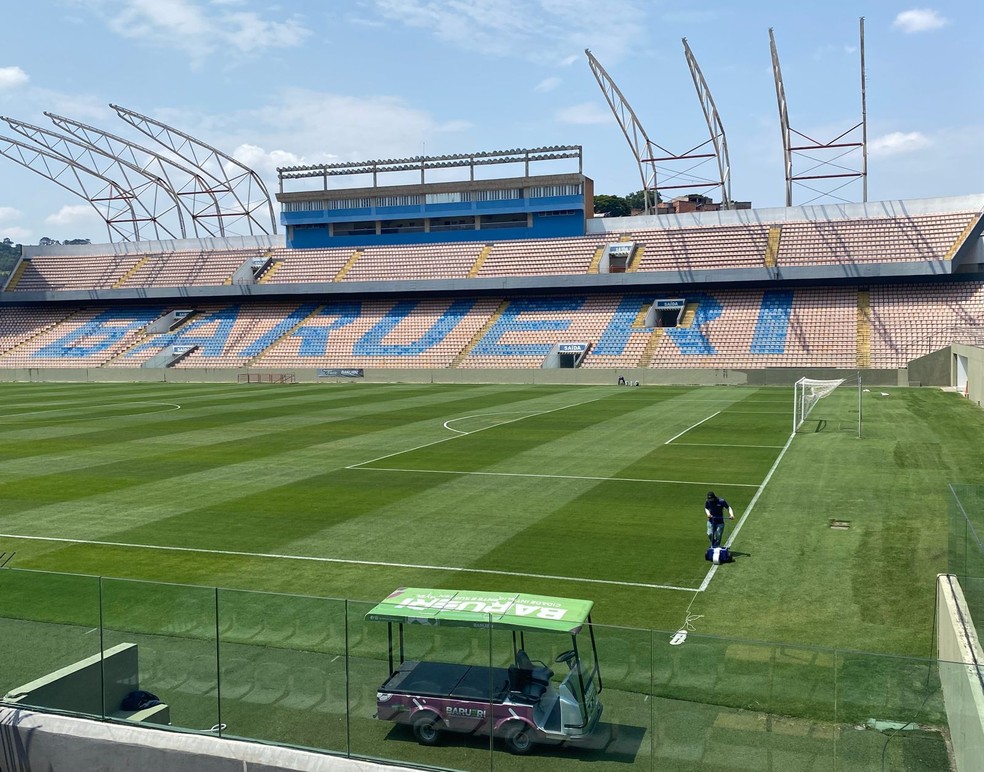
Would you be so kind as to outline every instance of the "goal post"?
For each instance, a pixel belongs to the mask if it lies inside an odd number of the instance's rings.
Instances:
[[[862,377],[860,372],[855,376],[838,379],[815,379],[804,377],[794,383],[793,433],[799,432],[812,413],[818,426],[833,422],[840,428],[848,427],[853,430],[856,425],[857,437],[861,438],[862,422]],[[827,399],[823,408],[814,415],[814,410],[821,401]]]

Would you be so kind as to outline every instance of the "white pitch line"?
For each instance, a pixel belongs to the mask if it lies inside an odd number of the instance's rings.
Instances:
[[[506,472],[468,471],[403,468],[369,467],[361,465],[356,465],[344,468],[365,471],[376,471],[457,475],[518,477],[602,481],[655,483],[689,485],[695,485],[707,487],[743,487],[756,488],[759,484],[749,484],[718,482],[671,480],[640,478],[630,478],[572,475]]]
[[[703,423],[720,414],[723,411],[718,411],[693,425],[666,441],[664,444],[667,445]]]
[[[697,589],[661,584],[657,584],[553,575],[451,566],[441,566],[309,556],[224,550],[115,542],[54,537],[29,536],[17,534],[0,534],[0,538],[20,539],[30,541],[38,541],[164,551],[268,559],[273,559],[410,569],[471,573],[539,579],[543,579],[654,589],[664,589],[693,592]]]
[[[447,420],[443,423],[444,428],[459,434],[469,434],[473,432],[458,430],[450,426],[449,424],[460,421],[476,418],[487,418],[492,416],[509,415],[519,415],[523,418],[532,415],[525,411],[504,411],[471,415]],[[522,419],[510,419],[510,421],[504,421],[499,424],[484,428],[489,428]]]
[[[525,414],[518,418],[505,421],[501,423],[467,432],[468,435],[525,419],[591,403],[608,397],[610,395],[601,395],[596,398],[547,410]],[[446,437],[414,447],[383,455],[379,457],[344,467],[346,469],[356,469],[362,466],[396,456],[411,452],[455,439],[462,435],[454,435],[450,437]],[[509,411],[517,414],[521,411]]]
[[[762,445],[740,444],[728,444],[706,443],[695,443],[677,442],[677,446],[717,447],[755,448],[774,449],[779,449],[783,447],[778,445]]]
[[[114,417],[134,417],[144,415],[151,415],[164,412],[171,412],[181,409],[181,405],[175,403],[144,401],[132,401],[130,402],[108,403],[86,407],[87,412],[92,409],[109,407],[141,405],[164,406],[170,408],[169,410],[158,410],[141,413],[133,413],[116,416],[104,416],[81,418],[66,418],[55,414],[71,412],[74,406],[49,410],[20,412],[0,415],[0,422],[9,418],[15,419],[24,416],[45,415],[64,421],[103,420]]]
[[[752,511],[759,498],[778,466],[796,434],[791,434],[763,481],[754,495],[751,501],[735,526],[725,544],[729,549]],[[704,579],[698,591],[705,591],[718,566],[719,565],[712,565]]]

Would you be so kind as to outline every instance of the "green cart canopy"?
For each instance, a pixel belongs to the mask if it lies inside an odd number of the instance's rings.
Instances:
[[[577,634],[587,619],[593,606],[592,601],[513,593],[499,593],[483,591],[407,588],[399,588],[367,613],[366,620],[410,624],[439,625],[480,628],[497,627],[512,629]]]

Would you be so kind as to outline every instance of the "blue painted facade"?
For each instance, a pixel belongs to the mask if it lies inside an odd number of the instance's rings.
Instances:
[[[394,206],[287,212],[281,211],[280,221],[286,228],[286,243],[289,248],[322,248],[336,246],[356,246],[501,240],[580,236],[585,235],[585,201],[583,195],[509,199],[502,201],[482,201],[424,204],[416,206]],[[421,220],[438,221],[442,219],[494,215],[530,215],[530,227],[501,227],[460,230],[436,230],[428,232],[352,235],[331,235],[328,224],[379,223],[382,228],[392,221]]]

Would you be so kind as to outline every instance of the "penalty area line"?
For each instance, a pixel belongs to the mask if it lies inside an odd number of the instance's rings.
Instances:
[[[5,538],[47,542],[140,549],[225,556],[284,560],[366,566],[454,572],[553,580],[652,589],[663,589],[690,592],[695,592],[695,588],[682,587],[663,584],[622,581],[487,569],[363,560],[267,553],[141,544],[53,537],[32,536],[2,533],[0,538]]]
[[[707,421],[718,415],[723,411],[718,411],[689,427],[668,440],[663,444],[667,445]]]

